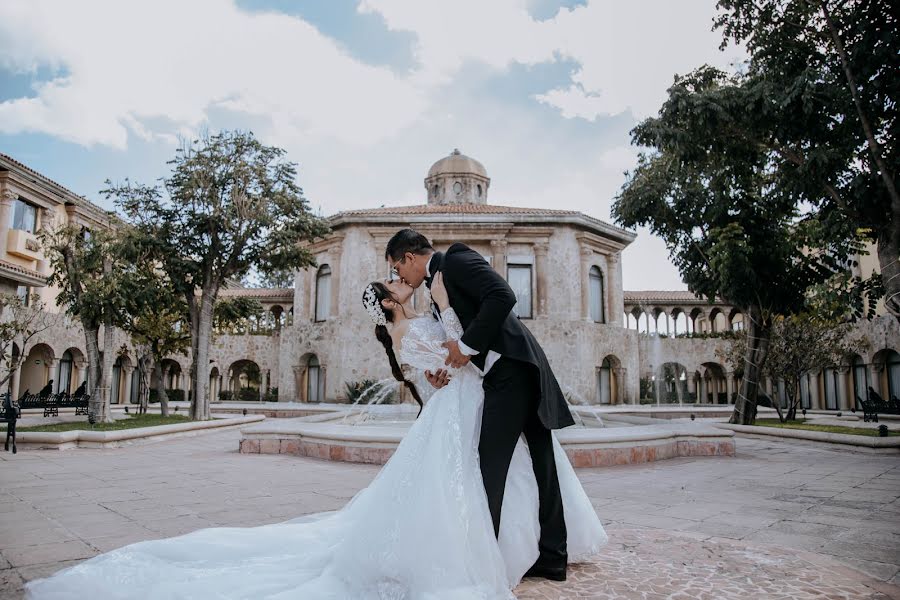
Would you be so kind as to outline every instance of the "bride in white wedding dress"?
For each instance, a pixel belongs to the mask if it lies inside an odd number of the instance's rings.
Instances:
[[[428,383],[420,387],[434,391],[394,453],[374,479],[338,511],[314,514],[280,523],[249,528],[229,527],[203,529],[177,537],[136,543],[105,553],[25,586],[28,599],[78,598],[117,599],[215,598],[425,600],[486,600],[515,598],[511,591],[538,557],[538,493],[525,441],[518,442],[507,476],[499,538],[495,538],[477,456],[483,395],[480,372],[471,364],[454,372],[449,384],[435,392]],[[397,377],[400,363],[407,363],[421,381],[423,371],[442,369],[448,352],[441,346],[448,336],[457,340],[463,331],[451,307],[442,307],[440,324],[430,316],[414,316],[411,305],[412,288],[399,282],[368,285],[365,302]],[[577,562],[598,552],[608,538],[564,451],[554,437],[553,443],[568,535],[569,562]],[[417,387],[400,377],[418,400]],[[431,286],[436,299],[442,291]]]

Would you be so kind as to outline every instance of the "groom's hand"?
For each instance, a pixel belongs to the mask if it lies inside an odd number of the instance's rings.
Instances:
[[[433,374],[429,369],[424,372],[426,378],[434,388],[439,389],[447,385],[450,379],[450,375],[448,371],[444,369],[440,369]]]
[[[460,368],[466,365],[470,361],[470,357],[462,353],[456,340],[450,340],[443,343],[443,347],[447,348],[449,352],[448,358],[446,359],[445,364],[456,368]]]

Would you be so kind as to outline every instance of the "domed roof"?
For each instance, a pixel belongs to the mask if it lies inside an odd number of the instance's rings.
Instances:
[[[445,174],[473,174],[487,179],[488,175],[483,165],[476,160],[460,153],[459,149],[455,149],[450,155],[435,162],[428,171],[427,178]]]

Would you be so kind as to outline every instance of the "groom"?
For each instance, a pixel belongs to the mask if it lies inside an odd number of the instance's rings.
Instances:
[[[541,529],[538,560],[525,576],[543,577],[559,581],[565,580],[567,560],[566,529],[550,430],[575,424],[566,402],[542,349],[532,334],[511,311],[516,302],[516,296],[504,279],[478,253],[461,243],[455,243],[444,253],[436,252],[425,237],[410,228],[396,233],[388,242],[385,255],[393,272],[414,289],[424,281],[429,288],[435,274],[441,270],[451,305],[460,319],[465,332],[459,341],[449,341],[444,344],[449,350],[448,365],[459,368],[471,361],[484,374],[483,387],[485,392],[479,449],[480,464],[495,534],[499,535],[502,502],[507,474],[513,452],[520,435],[524,433],[531,456],[539,494],[539,518]],[[429,380],[436,388],[446,384],[446,373],[430,375]]]

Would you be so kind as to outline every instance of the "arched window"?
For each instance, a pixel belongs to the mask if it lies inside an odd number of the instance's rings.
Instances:
[[[67,394],[71,394],[71,382],[73,359],[71,352],[68,349],[63,355],[59,363],[57,376],[56,380],[58,388],[58,392],[62,392]]]
[[[324,401],[325,393],[325,381],[324,374],[317,357],[313,354],[309,359],[307,365],[307,402],[320,402]]]
[[[316,291],[315,322],[323,321],[327,319],[330,313],[331,285],[331,268],[327,265],[322,265],[319,269],[316,276]]]
[[[866,365],[861,357],[857,355],[854,358],[852,363],[853,383],[853,389],[854,393],[860,400],[868,400],[868,381]],[[850,404],[855,404],[855,401]]]
[[[589,287],[590,309],[590,316],[592,321],[599,323],[605,323],[603,307],[603,276],[601,270],[596,266],[592,266],[589,273]]]

